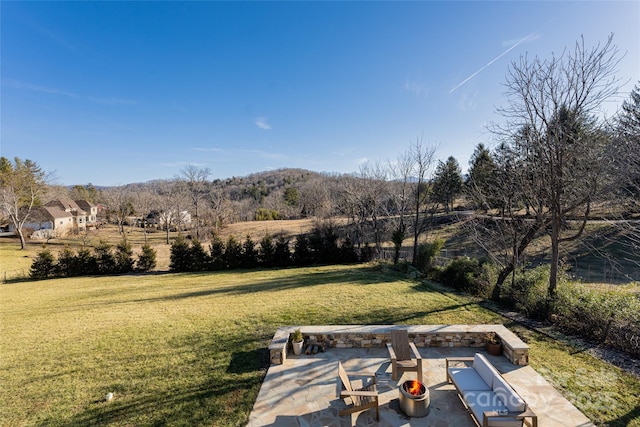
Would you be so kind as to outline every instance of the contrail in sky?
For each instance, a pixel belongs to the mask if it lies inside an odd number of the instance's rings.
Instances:
[[[498,56],[489,62],[478,70],[449,91],[450,94],[473,78],[485,69],[491,65],[509,52],[535,34],[531,33],[510,47]]]

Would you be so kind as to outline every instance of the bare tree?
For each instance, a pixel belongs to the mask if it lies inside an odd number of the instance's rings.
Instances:
[[[573,51],[566,51],[560,56],[544,60],[537,57],[530,61],[526,56],[511,65],[506,81],[508,106],[497,110],[507,121],[495,131],[502,137],[509,136],[515,150],[526,159],[526,166],[531,178],[529,188],[533,190],[530,194],[532,205],[540,207],[541,229],[550,227],[551,247],[551,271],[548,289],[548,299],[551,304],[555,298],[560,257],[560,243],[580,237],[590,213],[591,202],[602,187],[606,142],[601,124],[592,115],[601,103],[618,91],[618,80],[614,75],[618,62],[616,49],[610,36],[606,43],[590,49],[585,46],[583,38],[577,42]],[[566,223],[569,216],[582,218],[583,223],[573,235],[566,237],[562,235],[567,231]]]
[[[376,251],[380,252],[383,230],[379,217],[385,213],[384,203],[388,197],[388,184],[386,180],[387,172],[379,163],[373,165],[367,162],[360,165],[359,174],[341,177],[342,187],[341,191],[342,197],[341,205],[343,213],[349,216],[355,231],[354,242],[359,248],[363,243],[368,243],[368,234],[372,235]]]
[[[140,225],[143,229],[144,239],[145,245],[147,242],[147,232],[148,222],[147,218],[153,209],[157,207],[158,203],[158,199],[157,195],[148,189],[145,188],[135,192],[133,199],[133,208],[140,222]]]
[[[179,180],[163,181],[157,189],[158,198],[157,202],[159,207],[158,218],[159,223],[162,229],[166,230],[166,244],[170,244],[170,232],[173,227],[180,230],[182,219],[182,210],[186,203],[184,194],[182,190],[182,184]]]
[[[327,218],[332,215],[335,205],[331,197],[331,186],[330,179],[325,176],[313,177],[300,185],[300,202],[302,206],[302,214],[310,217]]]
[[[412,177],[415,181],[413,189],[413,202],[414,206],[413,219],[413,261],[415,265],[418,250],[418,243],[420,235],[426,231],[427,222],[426,215],[428,201],[429,185],[429,180],[431,175],[437,149],[436,145],[424,145],[421,138],[409,147],[409,155],[412,160]]]
[[[233,216],[231,202],[228,195],[226,193],[221,187],[215,187],[210,191],[208,195],[212,218],[211,224],[216,230],[220,227],[230,222]]]
[[[391,182],[391,188],[387,215],[389,218],[389,223],[391,230],[392,241],[394,245],[394,264],[398,263],[403,242],[406,236],[406,225],[405,218],[409,210],[411,188],[410,187],[410,182],[413,164],[410,152],[404,152],[393,162],[388,161],[388,171]]]
[[[47,182],[51,176],[43,172],[38,164],[30,160],[22,160],[16,157],[13,163],[5,157],[0,157],[0,210],[12,223],[20,240],[22,250],[26,249],[26,242],[23,231],[23,227],[27,223],[34,208],[42,203],[41,199],[47,190]]]
[[[126,236],[124,226],[128,217],[132,215],[134,212],[133,202],[134,198],[133,192],[125,186],[121,186],[117,187],[113,187],[102,191],[101,196],[107,206],[109,214],[118,226],[121,235],[125,240]]]
[[[207,168],[198,168],[193,165],[189,165],[182,170],[182,178],[185,184],[193,207],[196,226],[196,237],[200,240],[200,217],[206,201],[208,190],[208,178],[210,174],[210,170]]]

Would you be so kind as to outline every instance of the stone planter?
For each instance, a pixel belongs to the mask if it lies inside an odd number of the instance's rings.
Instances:
[[[502,354],[502,344],[500,343],[487,343],[486,346],[486,350],[489,354],[494,356],[498,356]]]
[[[302,352],[304,341],[301,341],[297,342],[292,342],[292,346],[294,354],[295,355],[300,355]]]

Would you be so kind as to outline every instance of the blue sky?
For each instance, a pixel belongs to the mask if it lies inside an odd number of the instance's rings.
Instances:
[[[623,56],[617,75],[626,83],[620,95],[604,106],[608,115],[613,114],[640,78],[640,2],[245,2],[1,2],[1,156],[32,159],[57,176],[58,184],[114,185],[175,177],[188,164],[211,169],[211,178],[225,178],[285,167],[344,173],[357,171],[361,162],[394,159],[418,138],[439,146],[438,158],[456,157],[464,170],[477,143],[493,144],[485,125],[500,120],[495,107],[506,105],[503,85],[509,64],[523,55],[547,57],[575,44],[582,34],[588,46],[604,42],[611,32]]]

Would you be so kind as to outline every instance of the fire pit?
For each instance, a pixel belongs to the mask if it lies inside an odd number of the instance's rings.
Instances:
[[[400,407],[405,414],[410,417],[425,417],[429,412],[430,398],[428,388],[420,382],[416,380],[409,380],[400,385],[399,390],[399,399]]]

